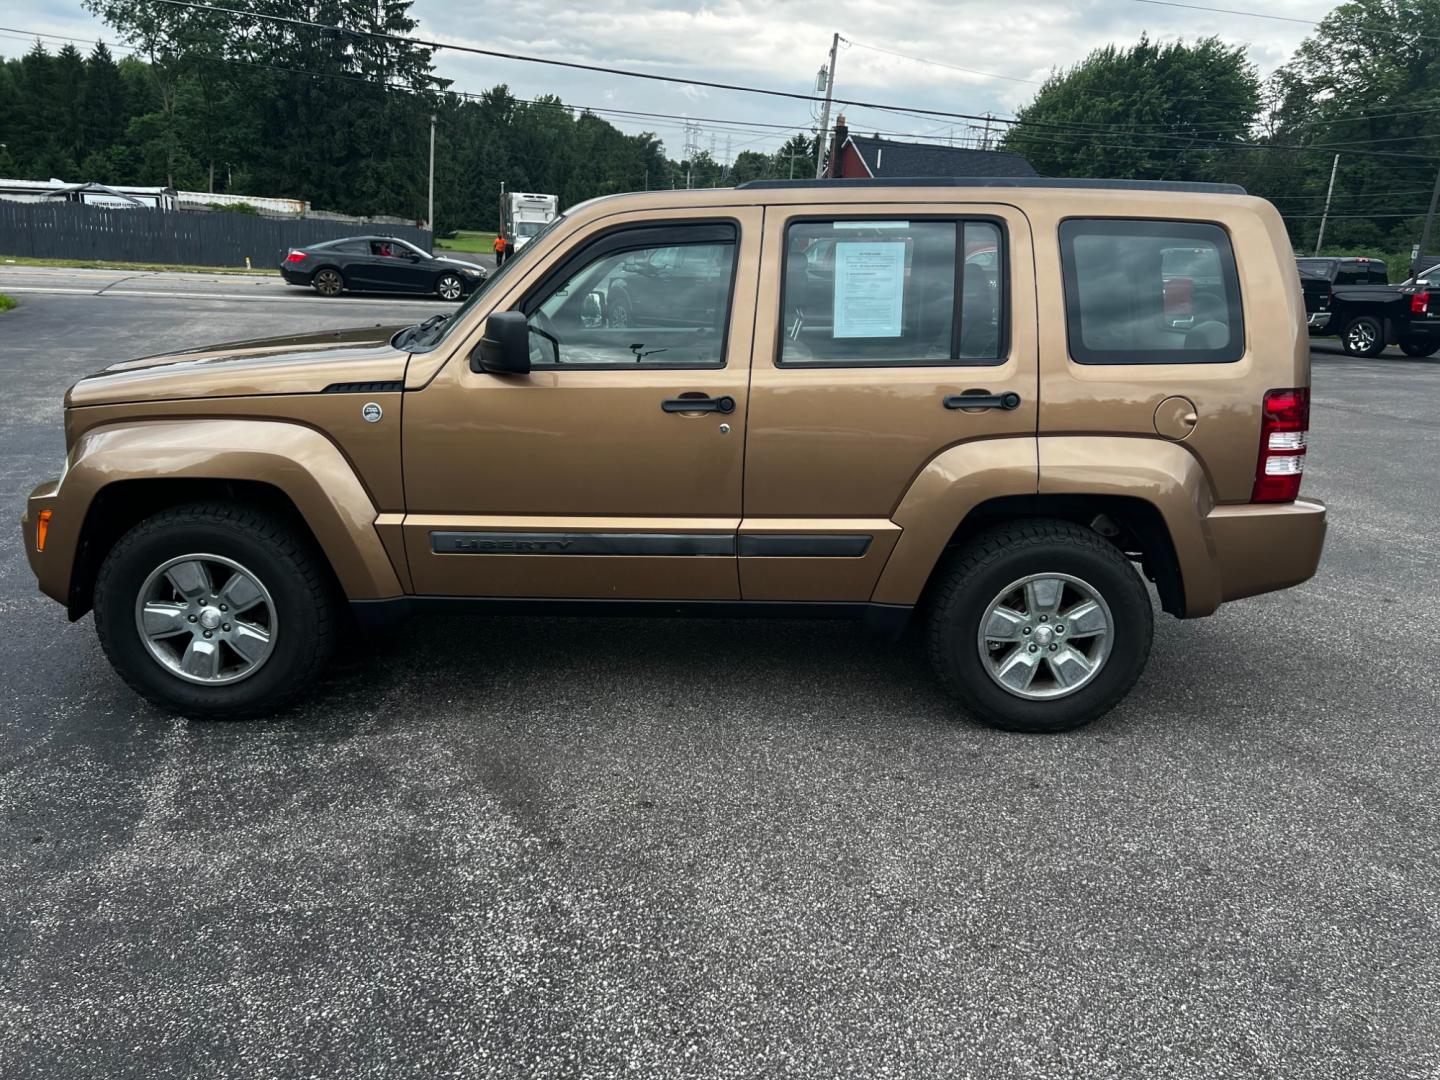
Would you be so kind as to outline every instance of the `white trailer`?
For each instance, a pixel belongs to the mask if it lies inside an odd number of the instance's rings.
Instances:
[[[502,193],[502,229],[514,250],[518,251],[522,248],[547,225],[558,216],[558,197],[554,195],[518,192]]]

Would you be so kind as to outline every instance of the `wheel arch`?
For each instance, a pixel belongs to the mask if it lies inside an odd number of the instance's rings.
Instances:
[[[1179,444],[1157,438],[1059,436],[981,441],[954,446],[931,461],[912,484],[892,517],[903,531],[871,597],[879,603],[915,604],[921,601],[947,550],[1000,521],[1041,517],[1070,521],[1092,528],[1138,561],[1147,577],[1154,581],[1165,611],[1184,618],[1212,613],[1222,599],[1219,574],[1206,519],[1214,504],[1212,487],[1199,462]]]
[[[345,456],[321,433],[291,422],[230,420],[155,421],[93,429],[81,437],[72,451],[70,467],[56,492],[30,507],[54,511],[50,539],[37,567],[42,591],[65,604],[73,620],[90,609],[95,573],[116,539],[137,522],[166,507],[194,501],[239,501],[268,508],[304,527],[347,598],[386,598],[402,594],[401,578],[377,528],[379,513]],[[164,475],[155,475],[158,461],[166,462]]]

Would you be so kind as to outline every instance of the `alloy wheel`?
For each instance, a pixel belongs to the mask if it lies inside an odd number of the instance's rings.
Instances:
[[[441,298],[448,301],[453,301],[459,299],[463,290],[463,286],[460,280],[452,274],[445,274],[439,280],[437,286],[438,293]]]
[[[273,654],[278,621],[274,601],[259,577],[238,563],[223,556],[196,553],[170,559],[151,572],[140,589],[135,606],[135,625],[151,657],[178,678],[205,686],[235,683],[256,673]]]
[[[338,296],[343,289],[343,281],[338,272],[327,269],[317,273],[314,280],[316,290],[326,297]]]
[[[1368,351],[1374,347],[1376,340],[1375,328],[1369,322],[1357,322],[1350,327],[1347,333],[1346,343],[1353,351],[1360,352]]]
[[[1055,699],[1074,693],[1095,679],[1109,656],[1114,634],[1114,620],[1108,605],[1096,589],[1079,578],[1064,574],[1043,573],[1026,576],[1005,587],[988,605],[979,625],[978,646],[984,670],[997,685],[1015,696],[1031,700]]]

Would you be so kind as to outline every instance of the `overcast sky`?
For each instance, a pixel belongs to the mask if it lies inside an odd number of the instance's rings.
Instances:
[[[850,41],[840,52],[836,93],[872,101],[964,113],[1008,115],[1028,101],[1051,68],[1071,65],[1104,43],[1132,44],[1143,31],[1160,40],[1215,35],[1248,48],[1263,76],[1285,61],[1312,27],[1301,23],[1178,8],[1130,0],[823,0],[721,0],[715,3],[685,3],[674,0],[510,0],[505,4],[417,0],[412,9],[421,36],[521,53],[805,93],[811,92],[835,31]],[[436,68],[460,90],[479,91],[504,81],[519,98],[553,92],[570,104],[738,122],[704,127],[698,139],[719,158],[747,149],[773,150],[787,134],[755,126],[758,122],[806,127],[812,122],[809,103],[657,83],[441,51]],[[114,41],[114,33],[83,10],[77,0],[4,0],[0,25],[34,33]],[[947,136],[953,124],[846,107],[851,128]],[[626,131],[652,130],[665,140],[669,155],[680,158],[685,140],[682,120],[606,117]],[[1332,5],[1320,0],[1267,0],[1255,10],[1296,19],[1320,20]],[[0,53],[17,56],[28,48],[28,38],[0,31]],[[868,45],[988,74],[972,74],[876,52]],[[1221,8],[1246,6],[1220,0],[1193,0]]]

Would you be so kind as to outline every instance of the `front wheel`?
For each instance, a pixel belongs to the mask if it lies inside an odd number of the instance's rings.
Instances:
[[[1385,347],[1383,328],[1378,318],[1370,315],[1361,315],[1352,319],[1346,324],[1341,337],[1343,348],[1348,354],[1365,357],[1374,357],[1382,353]]]
[[[1423,358],[1431,356],[1440,350],[1440,342],[1408,341],[1401,341],[1399,347],[1406,356],[1414,358]]]
[[[315,274],[312,283],[315,290],[324,297],[338,297],[344,289],[344,281],[338,270],[327,268],[319,271]]]
[[[1148,591],[1125,555],[1098,534],[1065,521],[1033,520],[1001,526],[983,534],[955,554],[942,574],[929,625],[930,659],[942,681],[966,709],[994,726],[1026,732],[1054,732],[1080,727],[1105,713],[1127,694],[1144,670],[1153,637],[1153,614]]]
[[[456,274],[447,272],[440,275],[436,284],[437,295],[442,299],[448,301],[456,301],[461,297],[464,287],[461,278]]]
[[[288,523],[256,509],[220,504],[195,504],[163,511],[132,528],[108,554],[97,576],[94,601],[95,621],[102,647],[115,669],[133,689],[162,708],[199,719],[235,719],[262,716],[277,711],[314,682],[330,653],[335,630],[335,604],[328,575],[311,543]]]

